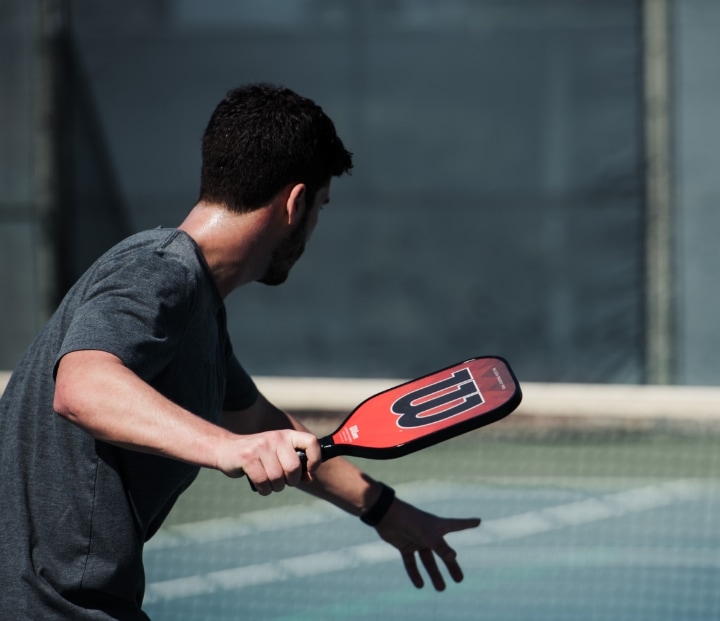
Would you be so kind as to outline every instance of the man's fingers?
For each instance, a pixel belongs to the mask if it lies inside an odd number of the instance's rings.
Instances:
[[[442,530],[444,534],[478,527],[481,523],[481,518],[445,518]]]
[[[301,459],[304,471],[311,474],[316,471],[322,462],[322,457],[319,443],[315,437],[303,433],[294,437],[294,446],[296,452],[300,451],[305,455]]]
[[[416,563],[414,552],[403,552],[402,555],[403,562],[407,573],[414,586],[419,589],[425,585]]]
[[[447,550],[442,552],[436,551],[426,548],[419,550],[418,554],[429,577],[434,587],[437,591],[444,591],[446,587],[446,583],[435,559],[436,552],[443,561],[450,575],[455,582],[461,582],[464,577],[463,573],[456,559],[456,552],[447,546]],[[424,582],[416,561],[414,552],[406,552],[402,554],[404,566],[411,581],[416,588],[423,588]]]
[[[283,483],[287,482],[288,485],[295,487],[300,483],[304,472],[304,465],[297,452],[292,446],[283,446],[278,448],[278,459],[282,469]]]
[[[244,440],[252,442],[251,449],[246,451],[247,455],[244,460],[244,467],[238,470],[238,475],[244,471],[251,483],[253,489],[263,496],[282,491],[287,486],[297,486],[303,481],[309,480],[311,469],[316,469],[321,460],[319,443],[312,434],[290,430],[266,432]],[[307,466],[309,470],[306,474],[304,461],[300,458],[303,454],[307,456]]]
[[[446,554],[441,556],[447,568],[449,573],[453,580],[457,583],[461,582],[464,578],[464,575],[460,566],[457,560],[457,556],[454,550],[451,550],[451,554]]]
[[[420,550],[419,555],[436,591],[443,591],[446,585],[444,580],[435,560],[433,551],[429,549]]]
[[[274,492],[282,492],[286,486],[297,486],[303,478],[303,465],[295,451],[288,451],[279,451],[277,455],[262,460],[258,469],[259,473],[255,477],[249,476],[258,492],[262,495],[267,495]]]

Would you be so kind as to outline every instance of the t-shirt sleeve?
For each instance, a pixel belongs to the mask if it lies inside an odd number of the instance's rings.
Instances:
[[[100,350],[116,355],[129,368],[146,381],[150,381],[168,365],[174,355],[191,313],[194,299],[193,280],[183,265],[152,252],[142,254],[142,258],[124,262],[118,261],[104,265],[82,296],[82,301],[74,313],[55,361],[55,372],[62,357],[71,352],[81,350]]]
[[[259,394],[257,387],[246,371],[242,367],[232,351],[231,347],[228,343],[228,352],[226,365],[227,371],[227,380],[225,398],[223,406],[223,410],[234,411],[243,410],[253,405]]]

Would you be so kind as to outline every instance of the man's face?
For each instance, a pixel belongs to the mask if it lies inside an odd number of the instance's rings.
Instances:
[[[318,214],[322,206],[329,202],[329,184],[320,188],[316,195],[312,205],[306,207],[300,221],[296,227],[282,243],[275,250],[265,274],[257,281],[264,284],[274,286],[279,285],[287,280],[290,270],[302,255],[318,220]]]

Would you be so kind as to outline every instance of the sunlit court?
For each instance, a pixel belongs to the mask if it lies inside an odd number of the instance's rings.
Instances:
[[[713,518],[720,506],[720,417],[716,415],[720,390],[632,391],[619,387],[529,385],[524,407],[495,425],[397,460],[361,463],[370,473],[397,485],[398,494],[438,514],[481,516],[481,528],[449,537],[465,568],[465,580],[439,595],[429,587],[416,592],[399,570],[400,555],[377,541],[370,529],[337,511],[294,492],[263,500],[214,473],[205,473],[178,506],[170,522],[146,548],[148,609],[155,619],[230,619],[242,614],[257,619],[372,619],[383,616],[401,619],[600,619],[709,620],[720,614],[717,580],[720,575],[720,537]],[[338,421],[328,412],[310,422],[323,434]],[[335,405],[331,381],[324,392]],[[272,380],[267,388],[278,391],[280,384]],[[683,416],[682,408],[691,408],[695,415]],[[273,594],[292,592],[290,599]]]

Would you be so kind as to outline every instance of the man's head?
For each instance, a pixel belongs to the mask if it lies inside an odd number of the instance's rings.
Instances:
[[[230,211],[247,212],[263,207],[279,192],[290,184],[304,184],[306,188],[305,200],[309,207],[314,203],[315,195],[334,176],[340,176],[352,169],[352,154],[345,149],[337,134],[333,123],[318,105],[287,88],[262,83],[245,86],[229,91],[213,112],[203,137],[200,201],[224,205]]]

